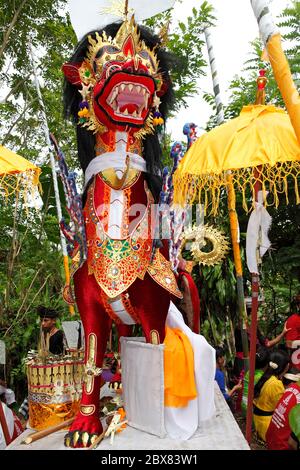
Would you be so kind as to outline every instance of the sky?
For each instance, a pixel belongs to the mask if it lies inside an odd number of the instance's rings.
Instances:
[[[214,15],[217,19],[216,27],[212,28],[212,39],[214,47],[220,85],[222,101],[225,105],[229,99],[228,86],[235,74],[239,74],[243,68],[243,64],[251,50],[250,42],[259,36],[257,23],[249,0],[209,0],[215,9]],[[183,140],[182,128],[186,122],[193,122],[197,124],[199,128],[198,136],[202,134],[201,127],[204,127],[211,114],[211,108],[202,98],[203,90],[212,94],[212,83],[210,73],[210,68],[207,67],[207,77],[201,77],[198,82],[199,88],[199,95],[189,100],[187,108],[182,108],[175,118],[169,119],[167,123],[167,132],[171,132],[172,136],[172,140]],[[183,21],[186,17],[190,15],[193,7],[197,7],[201,4],[203,0],[184,0],[181,4],[175,3],[175,13],[174,18]],[[269,0],[269,7],[275,19],[291,2],[288,0]],[[207,52],[205,47],[204,52],[205,60],[208,60]]]

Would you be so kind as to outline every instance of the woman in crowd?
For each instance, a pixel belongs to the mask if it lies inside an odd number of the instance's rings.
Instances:
[[[265,441],[266,439],[266,433],[272,418],[273,413],[279,400],[283,394],[285,390],[282,380],[283,376],[289,370],[289,355],[285,351],[280,350],[270,353],[270,360],[268,366],[262,376],[256,384],[254,388],[254,406],[253,411],[255,428],[259,436]]]
[[[255,360],[255,365],[254,386],[259,381],[262,376],[264,372],[268,366],[270,358],[270,351],[266,347],[259,345],[257,348]],[[246,416],[247,409],[248,403],[248,395],[249,375],[249,371],[247,371],[244,378],[243,385],[242,401],[241,406],[244,416]]]

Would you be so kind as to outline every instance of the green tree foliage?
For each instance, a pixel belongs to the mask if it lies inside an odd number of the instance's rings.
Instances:
[[[174,54],[175,61],[172,73],[172,80],[175,86],[176,92],[176,103],[175,112],[182,106],[186,104],[186,99],[198,93],[196,82],[200,75],[204,75],[206,62],[203,56],[203,48],[205,49],[205,41],[203,32],[205,25],[212,25],[215,20],[212,7],[206,0],[197,8],[193,8],[191,14],[185,22],[180,21],[173,31],[170,27],[167,46],[169,51]],[[172,10],[170,10],[146,21],[147,25],[155,28],[157,32],[163,31],[166,25],[172,21]]]
[[[64,276],[62,256],[59,247],[59,240],[57,228],[57,219],[48,212],[46,206],[44,211],[37,212],[34,208],[29,208],[25,211],[21,201],[16,200],[6,201],[1,196],[0,204],[0,337],[5,340],[7,351],[7,369],[8,375],[13,382],[18,397],[23,398],[19,395],[24,393],[24,372],[21,361],[29,349],[36,349],[39,329],[36,308],[39,304],[56,307],[62,316],[68,315],[68,310],[61,297]]]
[[[67,124],[62,118],[62,79],[61,66],[67,59],[76,41],[75,35],[64,10],[67,0],[15,0],[8,2],[1,0],[0,5],[0,30],[3,31],[0,41],[0,77],[1,81],[0,90],[1,95],[0,118],[2,125],[0,131],[0,140],[2,144],[12,148],[27,158],[41,163],[47,161],[48,156],[45,147],[45,136],[40,106],[37,97],[33,71],[32,49],[35,64],[41,85],[49,126],[52,132],[57,135],[64,148],[74,149],[74,132],[72,126]]]

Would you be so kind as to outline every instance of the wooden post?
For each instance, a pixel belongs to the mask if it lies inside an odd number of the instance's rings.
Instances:
[[[256,354],[257,332],[257,318],[258,306],[259,284],[259,273],[251,273],[252,279],[252,293],[251,316],[250,347],[250,356],[249,379],[247,405],[246,424],[246,439],[250,445],[252,438],[253,401],[254,395],[254,384],[255,366]],[[267,83],[267,79],[265,76],[265,70],[260,70],[257,80],[257,86],[256,105],[265,105],[265,87]],[[261,189],[262,185],[260,178],[261,166],[254,169],[253,175],[255,179],[254,187],[255,197],[255,201],[258,202],[258,194]],[[258,246],[256,250],[260,250]]]

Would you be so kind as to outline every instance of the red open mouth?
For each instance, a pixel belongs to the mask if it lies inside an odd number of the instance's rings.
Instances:
[[[155,87],[154,80],[149,76],[130,74],[123,72],[116,72],[109,80],[103,88],[103,93],[98,94],[97,102],[105,112],[113,121],[124,124],[128,123],[139,127],[142,126],[148,114],[152,104]]]
[[[115,86],[108,97],[107,102],[114,111],[116,115],[121,116],[126,116],[130,115],[138,120],[142,120],[142,113],[144,110],[148,110],[148,104],[150,96],[150,92],[145,86],[127,82]]]

